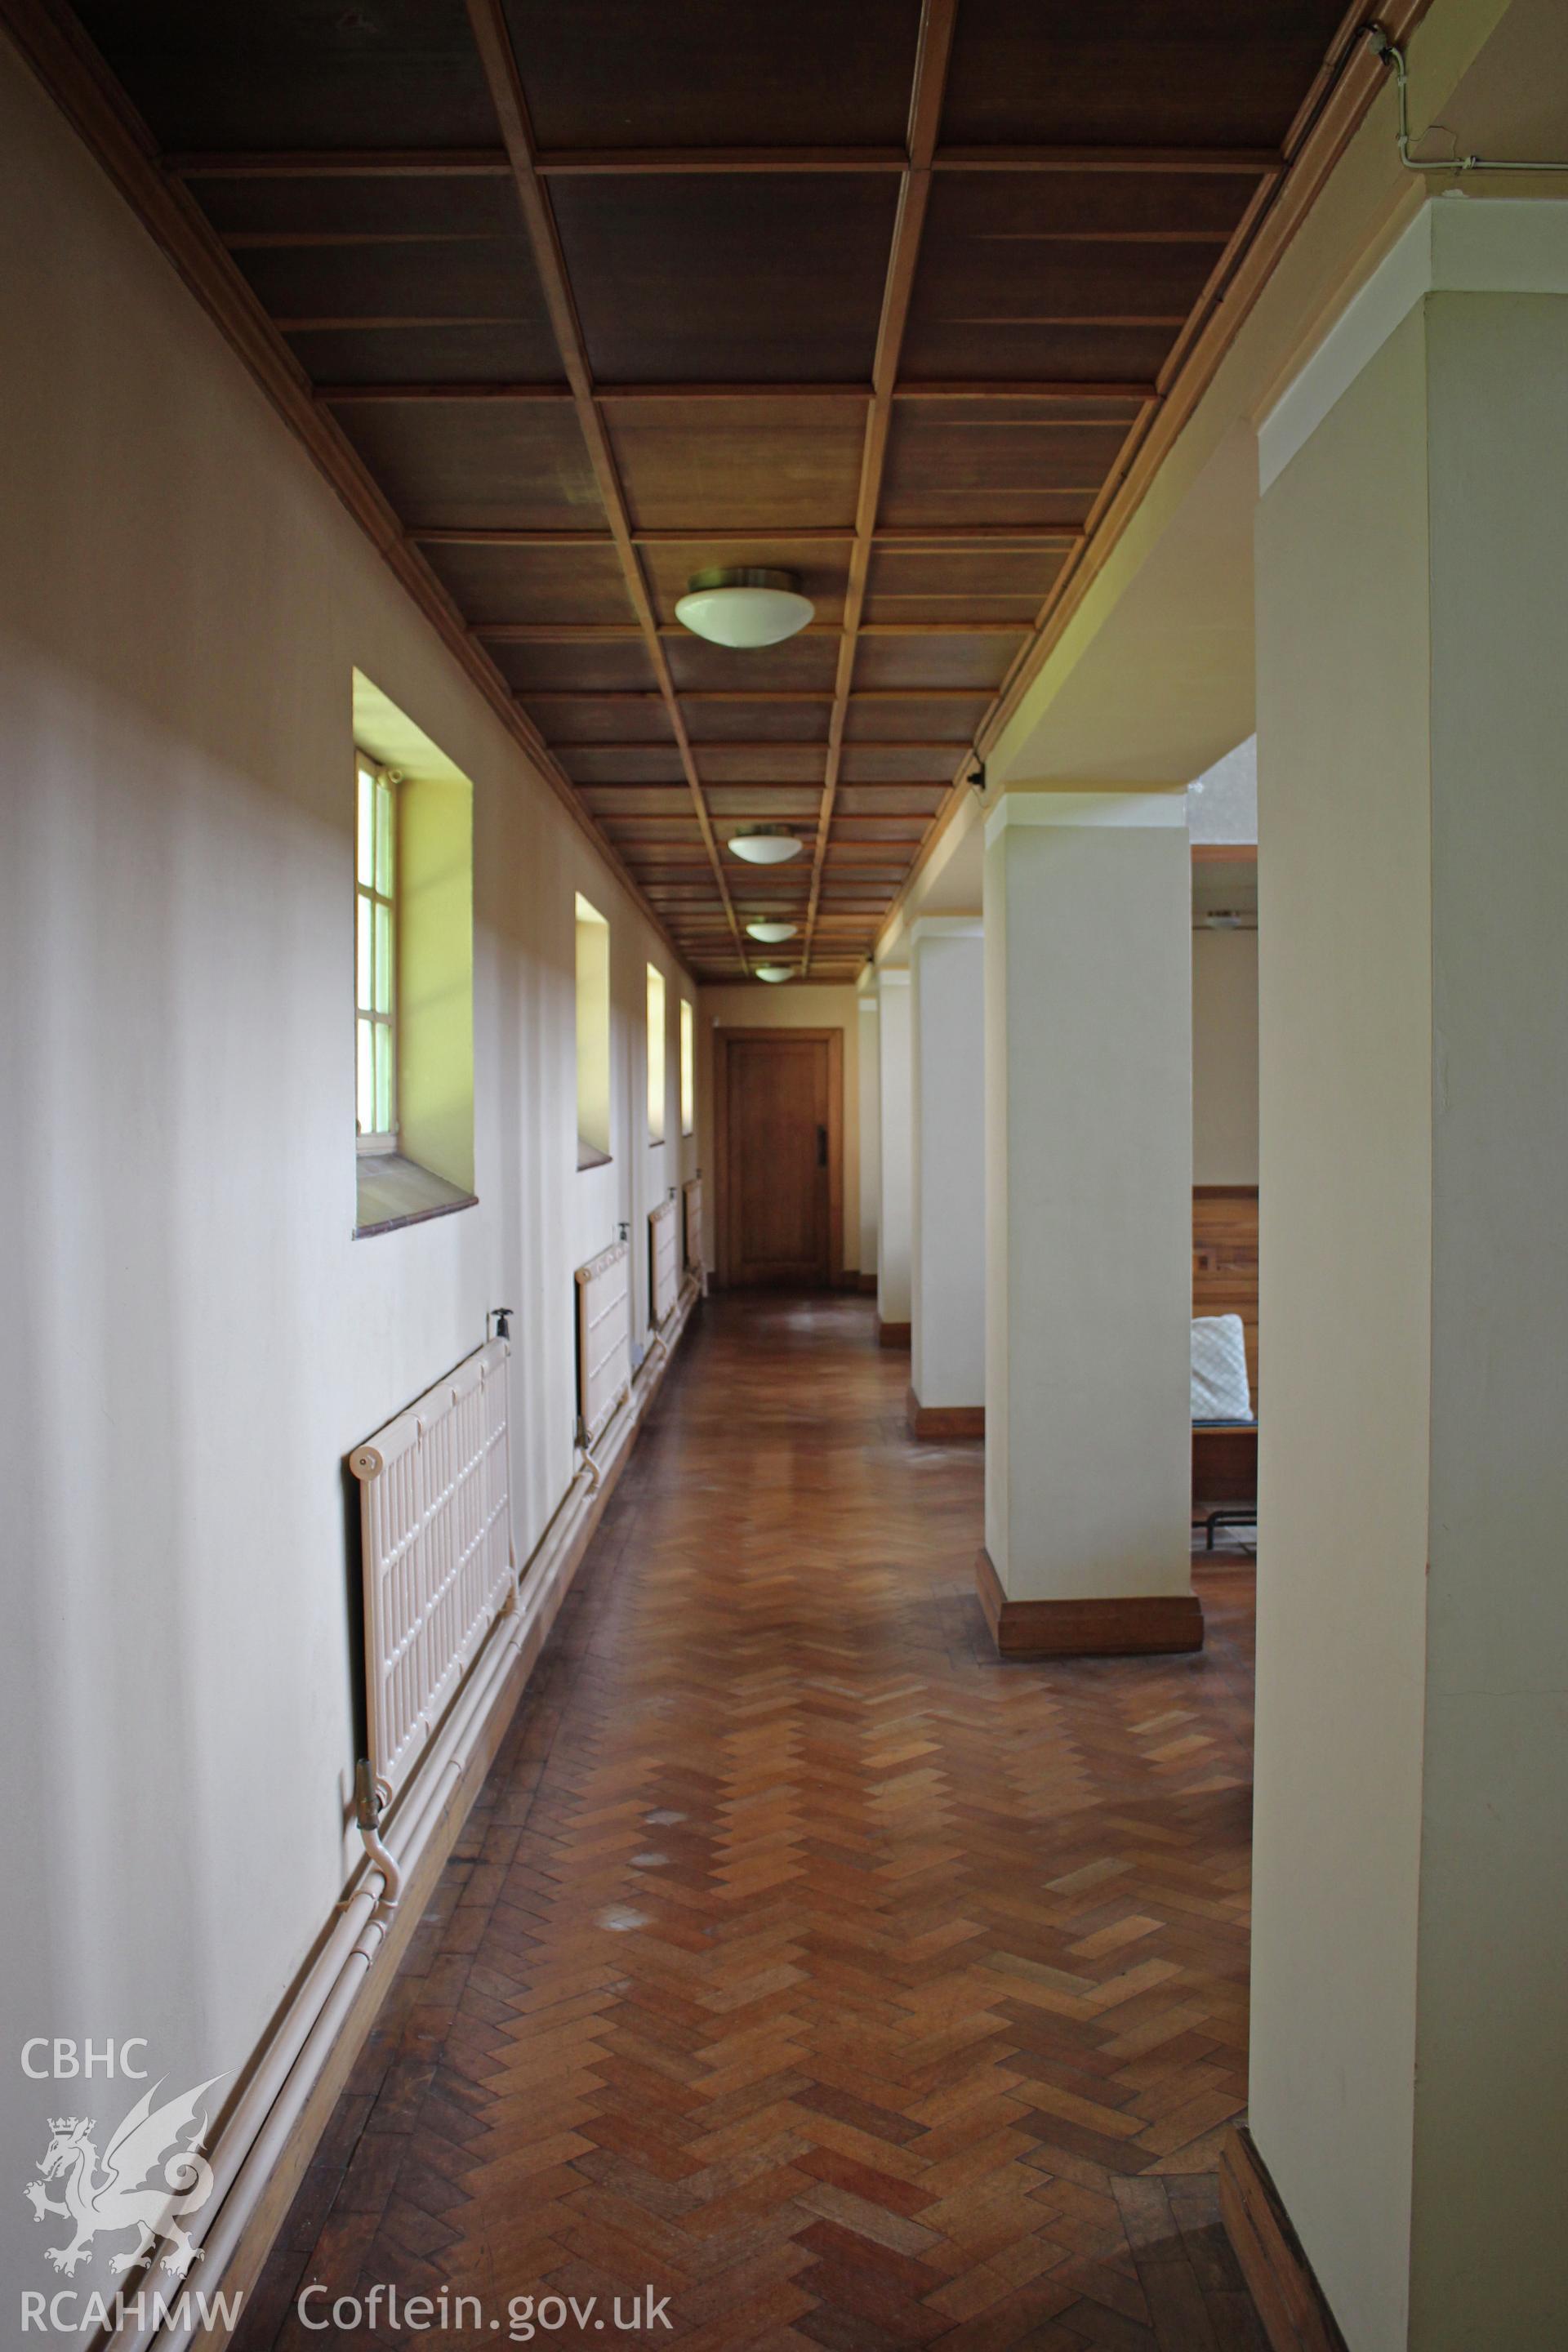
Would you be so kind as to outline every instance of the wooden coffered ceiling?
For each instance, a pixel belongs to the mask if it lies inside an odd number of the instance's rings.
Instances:
[[[789,956],[817,980],[854,975],[931,828],[1065,590],[1355,45],[1341,0],[0,0],[0,10],[54,86],[79,73],[71,110],[214,310],[237,270],[235,337],[390,556],[634,879],[697,974],[734,978],[758,955],[742,925],[765,913],[800,925]],[[791,569],[817,606],[813,625],[780,647],[731,653],[685,633],[674,614],[689,573],[721,563]],[[767,819],[795,827],[805,852],[788,866],[750,869],[723,845],[736,826]]]

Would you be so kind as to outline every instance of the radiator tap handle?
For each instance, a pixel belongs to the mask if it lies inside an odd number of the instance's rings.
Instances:
[[[510,1340],[510,1321],[515,1311],[508,1306],[491,1311],[491,1318],[495,1326],[495,1338],[503,1340]]]
[[[355,1764],[355,1810],[357,1825],[363,1830],[375,1831],[379,1826],[383,1806],[382,1794],[375,1782],[373,1768],[368,1759],[359,1759]]]

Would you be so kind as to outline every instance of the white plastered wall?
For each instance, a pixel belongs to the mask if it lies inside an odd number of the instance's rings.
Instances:
[[[342,1455],[484,1338],[488,1308],[513,1307],[515,1544],[526,1559],[573,1475],[573,1267],[674,1181],[679,1147],[647,1148],[643,1090],[645,965],[665,971],[671,1008],[669,1135],[677,1134],[675,1001],[690,989],[668,950],[457,667],[44,95],[0,45],[0,409],[5,415],[0,698],[4,705],[4,1192],[9,1234],[0,1326],[6,1576],[6,2064],[1,2169],[20,2185],[43,2150],[40,2117],[83,2100],[16,2073],[26,2036],[146,2037],[153,2073],[227,2091],[331,1914],[352,1854],[343,1836],[355,1748]],[[354,1242],[352,683],[357,665],[473,780],[477,1208],[401,1232]],[[614,929],[617,1139],[613,1165],[580,1177],[574,1168],[574,895],[583,888]],[[0,2270],[11,2284],[58,2285],[19,2192],[0,2216]]]
[[[1193,934],[1193,1054],[1194,1183],[1200,1185],[1256,1185],[1258,1180],[1258,932],[1199,929]]]

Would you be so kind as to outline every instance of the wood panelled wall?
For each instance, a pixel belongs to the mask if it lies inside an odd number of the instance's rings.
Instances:
[[[1194,1317],[1236,1313],[1241,1317],[1245,1331],[1247,1364],[1255,1414],[1258,1409],[1258,1187],[1197,1186],[1194,1194],[1193,1311]]]

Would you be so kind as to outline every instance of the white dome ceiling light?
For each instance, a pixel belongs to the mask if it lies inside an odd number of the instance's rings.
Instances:
[[[777,983],[786,982],[794,976],[793,968],[785,965],[771,963],[756,966],[755,978],[765,982]]]
[[[780,944],[796,936],[798,927],[792,922],[778,920],[754,920],[747,923],[746,929],[750,937],[766,944]]]
[[[746,862],[759,866],[770,866],[784,863],[799,855],[804,845],[799,837],[780,825],[760,825],[747,828],[731,836],[728,845],[731,852]]]
[[[798,577],[791,572],[758,566],[708,570],[691,576],[688,593],[676,604],[677,618],[689,629],[710,642],[733,649],[759,648],[784,641],[800,631],[814,617],[814,603],[799,592]]]

